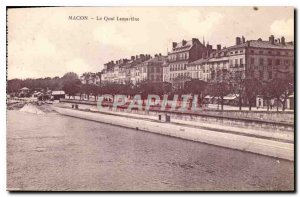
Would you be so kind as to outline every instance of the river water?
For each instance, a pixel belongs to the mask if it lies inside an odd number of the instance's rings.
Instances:
[[[168,191],[183,190],[294,190],[294,166],[293,162],[273,158],[214,146],[130,129],[64,116],[53,113],[49,113],[41,115],[22,112],[10,109],[7,113],[7,189],[12,190],[45,190],[100,191],[157,190]]]

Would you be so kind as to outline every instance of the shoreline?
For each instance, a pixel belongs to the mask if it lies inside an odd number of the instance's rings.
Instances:
[[[63,115],[89,120],[95,121],[128,128],[170,136],[203,143],[249,152],[288,160],[294,161],[294,143],[290,143],[266,139],[256,136],[247,136],[239,134],[227,133],[205,129],[196,128],[162,122],[140,119],[135,119],[123,116],[110,115],[98,112],[98,113],[59,107],[53,106],[54,110]]]

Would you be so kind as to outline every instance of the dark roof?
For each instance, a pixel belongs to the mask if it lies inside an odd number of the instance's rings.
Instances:
[[[227,49],[231,49],[247,47],[247,46],[251,47],[260,48],[264,48],[281,49],[289,49],[293,50],[295,46],[290,43],[286,43],[284,46],[282,43],[276,43],[272,44],[271,42],[267,41],[254,40],[250,40],[246,42],[239,45],[235,45],[227,48]]]
[[[167,57],[165,56],[157,56],[155,57],[145,61],[144,63],[159,62],[164,62],[165,61]]]
[[[182,40],[181,42],[176,42],[176,47],[172,48],[172,52],[171,50],[170,54],[180,52],[187,51],[189,50],[193,47],[194,41],[197,42],[198,42],[203,45],[198,39],[193,39],[191,40],[185,41],[185,43],[184,45]]]
[[[206,62],[210,59],[206,59],[200,58],[202,59],[199,59],[188,64],[194,65],[201,64]]]

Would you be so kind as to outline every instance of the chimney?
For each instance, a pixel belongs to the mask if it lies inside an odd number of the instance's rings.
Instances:
[[[135,56],[131,56],[131,60],[135,60]]]
[[[245,43],[245,38],[246,37],[242,36],[242,43]]]
[[[217,46],[217,50],[221,50],[221,45],[219,43]]]
[[[155,58],[156,57],[159,55],[155,54]]]
[[[278,38],[278,43],[280,43],[280,38]]]
[[[136,61],[139,57],[138,54],[137,56],[136,54]]]
[[[240,37],[236,37],[236,45],[240,45],[241,43],[241,38]]]
[[[186,40],[182,40],[182,45],[185,46],[187,42]]]
[[[285,44],[285,37],[282,36],[281,38],[281,42],[284,46]]]
[[[159,52],[159,56],[162,56],[161,52],[160,54]]]
[[[269,38],[269,42],[272,44],[274,44],[274,35],[271,35]]]
[[[177,45],[177,43],[175,42],[172,43],[173,48],[175,48]]]

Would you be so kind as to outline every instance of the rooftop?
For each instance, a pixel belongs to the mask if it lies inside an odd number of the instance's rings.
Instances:
[[[227,48],[228,49],[233,49],[243,47],[245,47],[250,46],[248,47],[263,48],[280,49],[289,49],[293,50],[294,49],[294,45],[289,42],[288,42],[284,44],[280,43],[276,43],[276,42],[272,44],[272,43],[268,41],[258,40],[250,40],[240,44],[239,45],[235,45]]]
[[[180,42],[173,42],[172,49],[173,50],[169,53],[174,53],[178,52],[187,51],[191,49],[196,42],[200,44],[203,44],[196,38],[191,39],[193,40],[187,40],[189,41],[183,40]]]
[[[200,58],[202,59],[199,59],[195,61],[190,63],[190,65],[196,65],[200,64],[205,63],[209,60],[208,58],[206,59]]]

